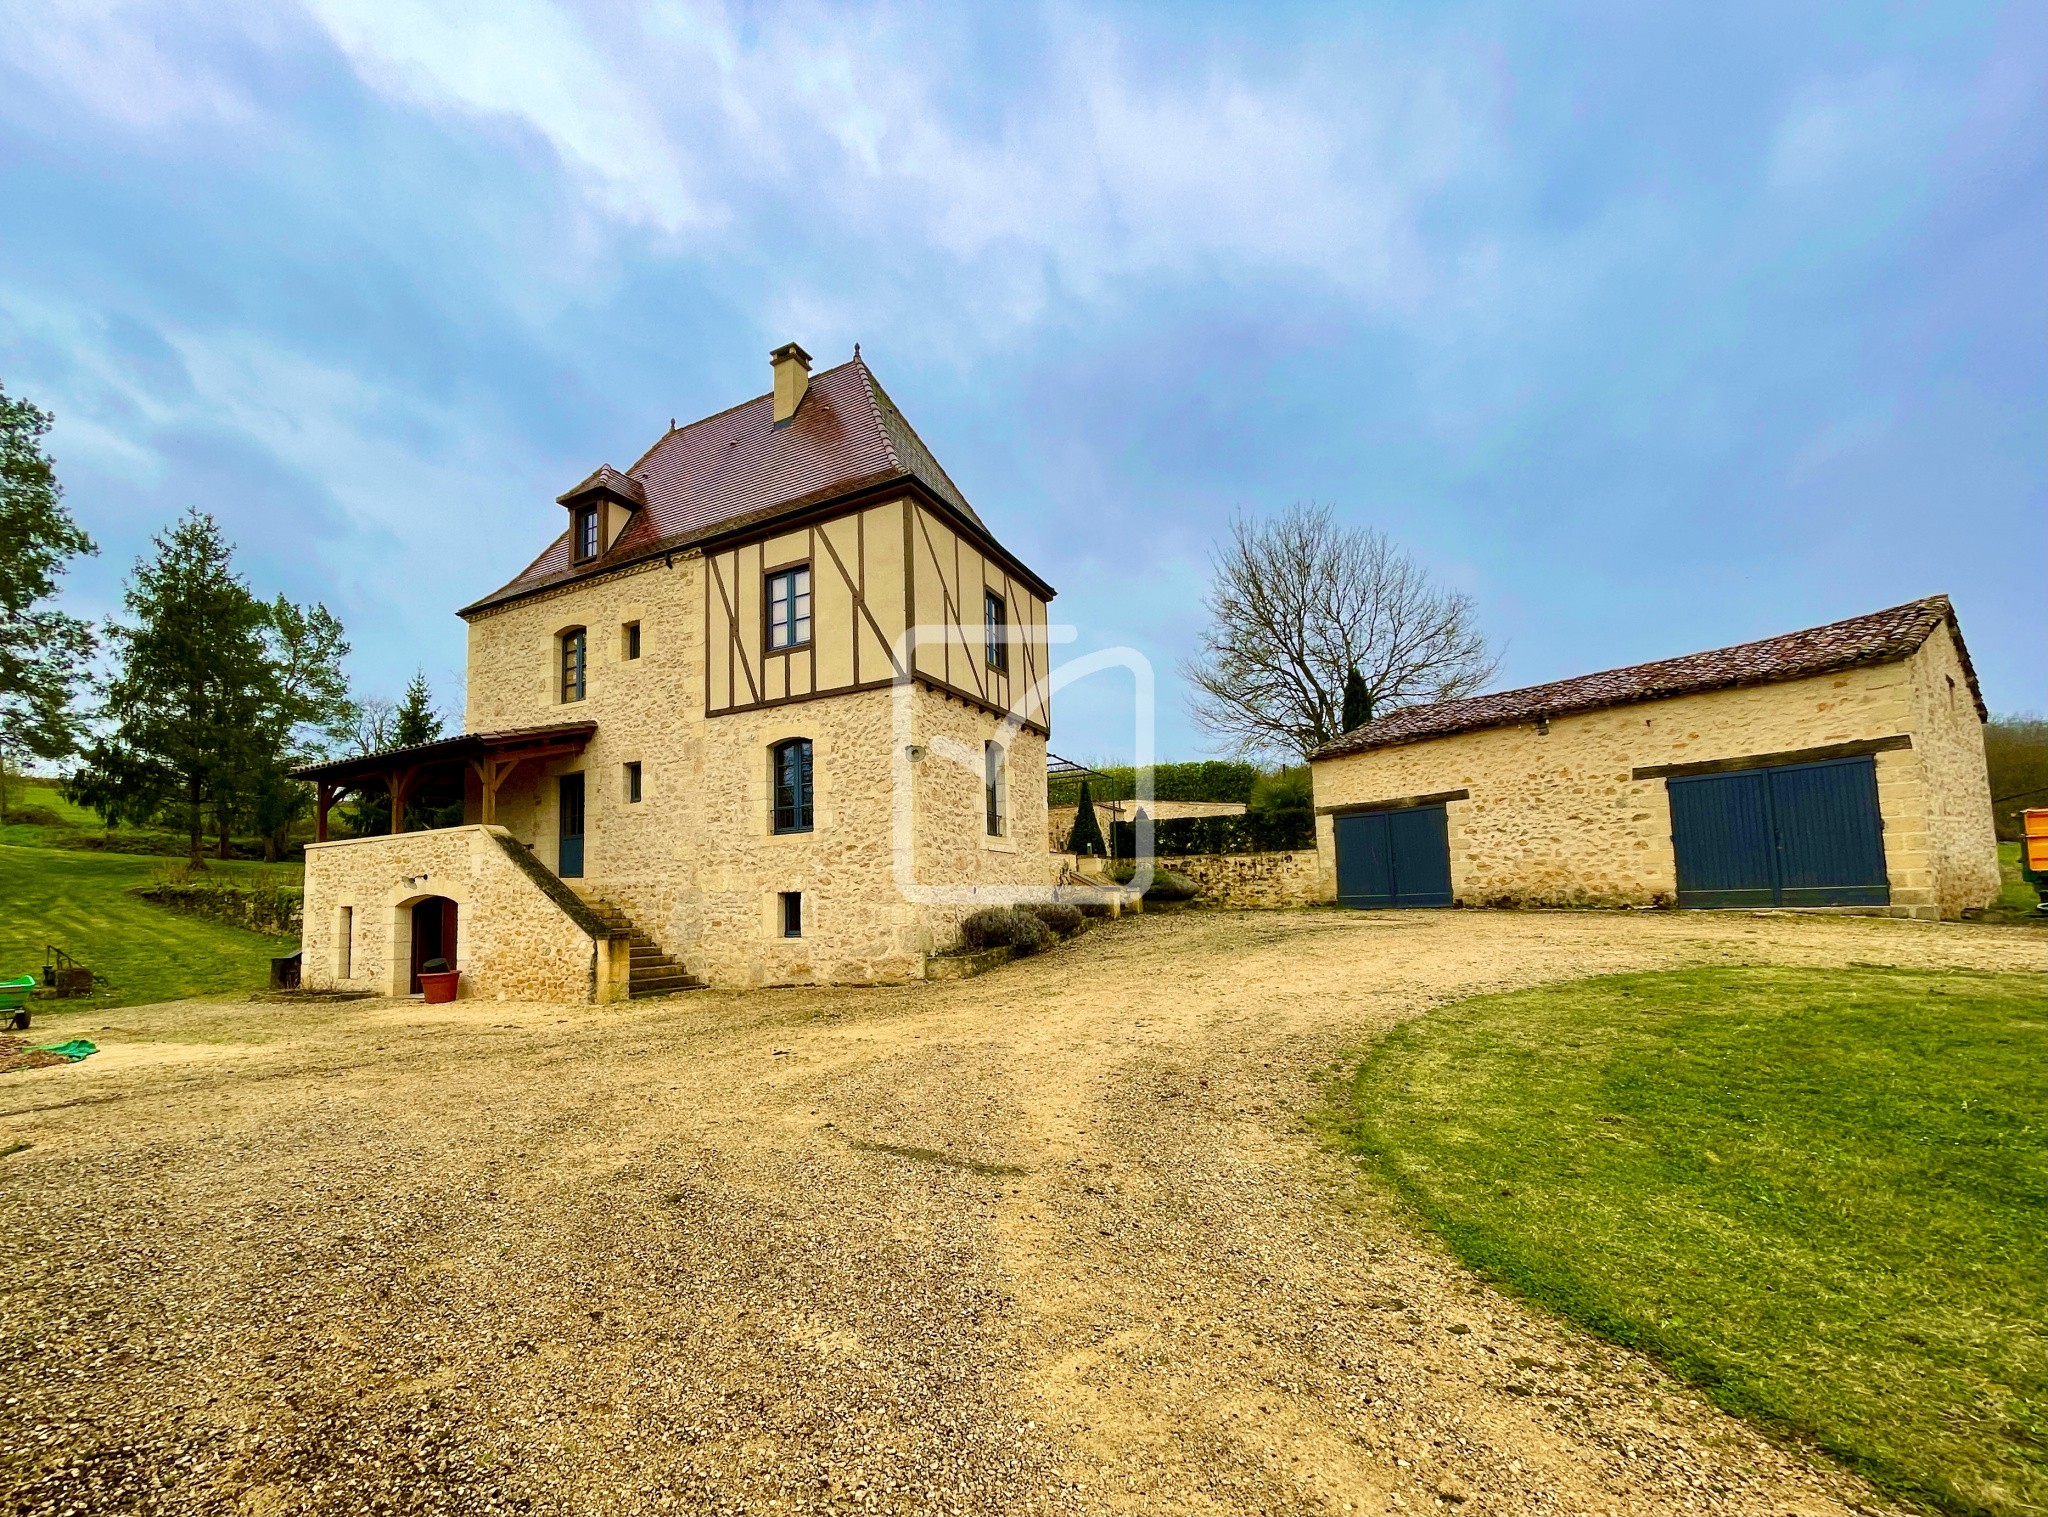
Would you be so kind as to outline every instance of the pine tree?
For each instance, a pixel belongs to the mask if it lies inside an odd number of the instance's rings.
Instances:
[[[1354,665],[1348,671],[1344,686],[1342,704],[1342,731],[1348,733],[1370,722],[1373,715],[1373,698],[1358,668]]]
[[[408,747],[433,742],[442,736],[444,719],[433,707],[430,688],[423,670],[418,670],[408,684],[395,711],[393,747]]]
[[[41,443],[53,419],[25,399],[11,398],[0,388],[0,821],[5,821],[6,779],[11,755],[17,768],[26,757],[52,761],[73,752],[77,744],[79,720],[73,699],[96,640],[89,623],[48,606],[70,559],[99,551],[61,504],[61,487]]]
[[[110,820],[148,821],[169,810],[181,811],[193,867],[204,868],[201,846],[206,810],[213,807],[224,839],[234,799],[262,768],[276,705],[276,679],[266,643],[267,613],[232,567],[230,548],[212,517],[194,510],[154,541],[156,556],[138,561],[123,601],[133,621],[108,625],[119,667],[107,685],[101,716],[112,729],[87,752],[86,767],[67,784],[67,792]]]
[[[1076,857],[1105,857],[1107,852],[1093,806],[1089,783],[1083,779],[1079,791],[1076,818],[1068,840],[1068,851]]]

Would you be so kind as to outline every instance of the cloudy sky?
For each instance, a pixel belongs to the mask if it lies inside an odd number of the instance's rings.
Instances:
[[[72,578],[73,607],[102,614],[151,534],[190,504],[222,519],[257,590],[325,600],[348,624],[359,685],[393,695],[416,665],[453,701],[464,661],[456,607],[510,577],[561,527],[553,497],[599,462],[629,463],[666,427],[766,390],[768,349],[796,338],[825,366],[861,345],[882,381],[1002,539],[1055,584],[1081,650],[1129,644],[1160,668],[1162,750],[1202,754],[1170,668],[1194,644],[1210,546],[1232,517],[1314,500],[1387,531],[1477,604],[1515,685],[1752,638],[1944,591],[1953,595],[1994,708],[2048,706],[2048,7],[1943,5],[902,6],[550,6],[538,0],[141,4],[70,0],[20,9],[0,33],[0,383],[58,413],[52,445],[74,511],[106,550]],[[1128,684],[1064,696],[1053,747],[1104,758],[1130,745]]]

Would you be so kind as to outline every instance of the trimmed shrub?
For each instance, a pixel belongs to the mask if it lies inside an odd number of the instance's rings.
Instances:
[[[1061,937],[1068,937],[1080,928],[1083,918],[1082,911],[1074,905],[1057,902],[1034,902],[1018,908],[1035,916],[1048,928]]]
[[[962,942],[973,949],[1009,946],[1020,956],[1036,953],[1051,945],[1053,938],[1050,928],[1033,913],[1009,907],[990,907],[976,911],[962,921],[961,930]]]
[[[1094,810],[1089,784],[1084,779],[1079,788],[1076,819],[1067,843],[1067,851],[1076,856],[1104,857],[1107,851]]]
[[[1194,900],[1200,893],[1200,888],[1195,882],[1187,877],[1168,870],[1156,870],[1151,884],[1144,893],[1144,900],[1166,903]]]

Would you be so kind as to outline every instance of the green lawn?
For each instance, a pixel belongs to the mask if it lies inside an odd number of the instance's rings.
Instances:
[[[39,972],[46,944],[55,944],[94,970],[106,993],[83,1005],[102,1007],[262,989],[267,983],[270,957],[295,951],[297,940],[275,938],[174,913],[128,893],[159,878],[171,861],[143,856],[0,844],[0,977]],[[303,873],[300,866],[234,862],[213,864],[214,877],[264,878],[297,885]],[[84,1009],[79,1003],[45,1002],[36,1005],[38,1019],[68,1008]]]
[[[2019,921],[2023,920],[2040,921],[2047,919],[2038,910],[2040,896],[2035,887],[2025,881],[2020,871],[2018,842],[1998,844],[2001,878],[2001,894],[1988,915],[1993,920]]]
[[[1476,1270],[1593,1330],[1656,1354],[1730,1410],[1825,1449],[1896,1494],[1958,1512],[2039,1513],[2048,1500],[2048,975],[1732,968],[1607,977],[1460,1003],[1400,1027],[1369,1052],[1341,1100],[1340,1132]]]

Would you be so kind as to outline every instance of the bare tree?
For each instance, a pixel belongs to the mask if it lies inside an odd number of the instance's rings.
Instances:
[[[1378,715],[1403,706],[1462,697],[1479,692],[1498,670],[1467,595],[1437,586],[1422,568],[1378,530],[1345,528],[1325,506],[1297,504],[1272,521],[1234,520],[1229,541],[1214,554],[1214,578],[1204,602],[1212,618],[1199,656],[1180,667],[1195,688],[1190,705],[1196,721],[1246,754],[1286,754],[1303,758],[1341,734],[1344,683],[1350,670],[1359,670]]]
[[[371,696],[357,701],[354,716],[353,748],[358,755],[369,755],[383,752],[395,745],[394,735],[397,723],[397,704],[387,698]]]

